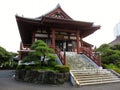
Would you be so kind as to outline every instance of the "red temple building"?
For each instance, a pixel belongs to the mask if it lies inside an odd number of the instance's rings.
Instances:
[[[62,57],[61,53],[60,52],[64,50],[65,47],[66,51],[67,52],[77,52],[78,54],[82,53],[86,55],[98,65],[101,66],[100,56],[99,58],[98,55],[92,54],[94,53],[92,49],[93,45],[90,44],[84,41],[83,42],[83,37],[84,38],[90,35],[96,31],[96,30],[100,29],[100,26],[95,26],[93,22],[86,22],[73,20],[70,16],[65,13],[60,6],[59,4],[55,9],[42,16],[35,18],[31,18],[21,17],[17,15],[16,16],[16,20],[18,25],[19,31],[21,38],[22,41],[20,45],[19,55],[20,61],[30,50],[30,48],[31,44],[37,40],[42,40],[46,42],[49,46],[55,50],[57,54],[60,58],[63,64],[66,64],[65,57]]]
[[[100,28],[100,26],[95,26],[93,22],[86,22],[73,20],[70,16],[68,16],[61,8],[59,4],[55,9],[44,15],[36,18],[27,18],[16,15],[16,19],[18,26],[19,32],[21,37],[20,50],[18,51],[19,53],[19,59],[21,60],[29,53],[27,52],[31,52],[30,47],[36,40],[43,40],[47,45],[55,50],[55,54],[57,58],[58,63],[64,65],[68,64],[66,65],[70,66],[70,80],[73,85],[84,85],[99,84],[103,83],[120,82],[120,76],[112,70],[102,69],[101,66],[101,62],[100,55],[97,53],[91,48],[94,46],[84,41],[82,39],[90,35]]]

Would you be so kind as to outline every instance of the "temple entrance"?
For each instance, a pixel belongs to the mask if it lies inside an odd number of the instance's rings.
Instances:
[[[55,41],[56,43],[56,47],[63,51],[64,51],[64,47],[66,50],[67,51],[72,51],[72,48],[73,44],[72,46],[72,41],[61,40],[57,40]]]
[[[56,47],[57,48],[58,48],[63,51],[64,45],[64,41],[62,40],[57,40],[55,41],[56,45],[55,43]]]

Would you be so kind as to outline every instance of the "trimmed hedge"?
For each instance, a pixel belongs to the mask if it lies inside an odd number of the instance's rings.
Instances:
[[[67,66],[57,65],[55,66],[55,70],[59,71],[61,73],[69,72],[70,70],[71,69]]]
[[[48,66],[32,65],[18,65],[17,70],[23,69],[28,70],[34,70],[32,69],[37,70],[49,70],[62,73],[69,72],[70,70],[69,66],[60,65],[56,65],[56,62],[49,62],[51,63],[51,67],[50,65]]]

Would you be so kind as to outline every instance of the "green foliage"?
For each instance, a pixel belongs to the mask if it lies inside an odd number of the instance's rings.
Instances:
[[[98,51],[102,53],[106,50],[110,48],[111,47],[107,44],[102,44],[99,48],[98,47],[96,51]]]
[[[31,53],[29,53],[27,57],[26,55],[25,59],[24,57],[22,63],[29,63],[34,62],[36,64],[40,64],[40,61],[38,57]]]
[[[117,67],[119,67],[120,69],[120,61],[118,62],[117,63]]]
[[[33,67],[29,65],[26,65],[25,68],[25,70],[31,70]]]
[[[71,69],[67,66],[57,65],[55,66],[55,70],[56,70],[62,73],[69,72],[70,70]]]
[[[120,68],[113,68],[113,70],[120,74]]]
[[[18,65],[16,69],[20,70],[21,69],[25,69],[25,66],[27,65]]]
[[[41,40],[38,40],[32,44],[31,49],[36,50],[34,51],[38,52],[42,54],[39,54],[43,56],[49,53],[54,53],[54,50],[48,47],[46,43],[45,42]]]
[[[101,53],[101,57],[103,65],[104,64],[111,64],[118,65],[118,64],[120,61],[120,51],[116,49],[112,49],[114,48],[114,46],[111,48],[108,44],[104,44],[100,46],[97,50],[98,51]],[[120,46],[116,45],[115,48],[117,46],[118,47]]]
[[[24,64],[25,63],[29,63],[29,66],[26,67],[25,65],[24,69],[31,69],[29,68],[34,69],[45,69],[45,66],[47,68],[48,66],[49,69],[53,69],[54,66],[57,65],[56,60],[55,62],[56,56],[54,54],[54,50],[48,47],[46,43],[45,43],[41,40],[37,40],[39,41],[34,42],[31,47],[31,48],[33,51],[28,54],[29,55],[24,58],[23,59],[22,63]],[[34,65],[30,66],[31,65],[31,61]]]
[[[45,59],[51,60],[55,60],[56,58],[54,54],[53,55],[54,51],[54,50],[48,47],[46,43],[45,42],[41,40],[38,40],[32,44],[31,49],[35,51],[29,53],[28,56],[23,59],[23,63],[28,62],[29,63],[33,61],[35,64],[45,65]]]
[[[0,68],[3,69],[15,69],[17,66],[17,62],[12,61],[13,58],[16,54],[17,56],[17,53],[9,52],[2,47],[0,45]]]
[[[47,63],[48,66],[53,67],[59,64],[53,59],[52,60],[48,60]]]
[[[119,69],[116,65],[110,64],[106,65],[108,64],[104,64],[104,68],[111,69],[112,69],[118,73],[120,74],[120,67]]]
[[[120,44],[117,44],[111,47],[109,47],[113,50],[120,50]]]
[[[0,46],[0,65],[4,62],[8,61],[12,58],[12,54],[4,49],[4,48]]]
[[[19,65],[17,66],[17,70],[23,69],[28,70],[39,70],[41,68],[40,65],[36,64],[32,65],[34,64],[30,65]]]
[[[35,50],[35,49],[42,47],[47,47],[47,44],[43,42],[45,41],[40,40],[38,40],[32,44],[31,49]],[[39,46],[40,46],[41,47],[39,47]]]
[[[49,60],[55,60],[56,58],[57,57],[53,54],[49,54],[45,57],[49,58]]]
[[[4,69],[16,69],[16,68],[18,64],[17,62],[11,61],[8,61],[4,62],[1,64],[3,70]]]
[[[111,47],[107,44],[104,44],[100,46],[97,50],[98,51],[101,53],[101,58],[103,67],[108,69],[112,69],[119,73],[120,73],[120,44],[115,45]]]
[[[104,67],[108,69],[111,69],[116,68],[118,67],[112,64],[104,64]]]
[[[107,64],[111,64],[109,63],[113,64],[117,65],[117,64],[120,60],[120,51],[112,50],[108,49],[110,50],[107,50],[104,52],[103,53],[101,56],[102,60],[102,63]]]
[[[64,66],[58,65],[58,64],[55,59],[56,59],[56,56],[54,54],[54,50],[48,47],[43,41],[39,40],[34,43],[33,44],[31,47],[32,51],[33,49],[34,51],[29,53],[28,56],[23,59],[23,63],[29,63],[34,62],[34,63],[33,67],[31,64],[24,66],[22,65],[17,67],[17,69],[24,69],[28,70],[32,69],[37,70],[46,70],[58,72],[64,73],[65,72],[69,72],[70,68],[68,66]]]

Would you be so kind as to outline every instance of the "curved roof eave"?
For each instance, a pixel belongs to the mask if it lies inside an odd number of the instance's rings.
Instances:
[[[28,40],[27,37],[30,38],[33,36],[30,36],[31,32],[33,31],[32,28],[35,28],[39,26],[40,25],[45,25],[43,26],[47,25],[46,22],[51,24],[48,24],[52,26],[48,26],[52,28],[53,24],[59,27],[63,27],[67,29],[70,27],[72,27],[73,31],[74,29],[78,30],[79,29],[82,33],[81,32],[82,38],[83,38],[93,33],[97,30],[100,29],[100,26],[94,26],[93,23],[89,22],[84,22],[72,20],[59,19],[57,18],[46,17],[44,16],[40,18],[42,19],[35,19],[31,18],[21,17],[17,15],[16,16],[16,20],[18,24],[19,30],[23,43],[26,43],[27,42],[28,44],[32,42],[31,41],[26,41]],[[32,27],[33,26],[35,27]],[[27,32],[29,33],[26,33]]]

